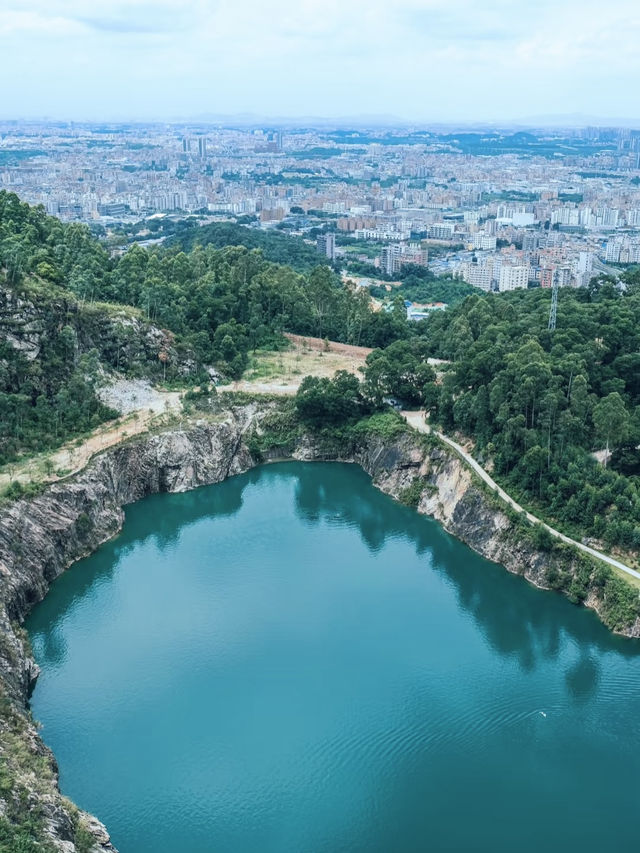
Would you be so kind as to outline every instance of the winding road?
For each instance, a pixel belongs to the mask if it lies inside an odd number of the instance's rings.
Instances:
[[[433,429],[426,423],[424,412],[420,411],[401,411],[402,415],[410,426],[422,433],[432,433],[454,450],[475,473],[508,505],[516,511],[524,514],[528,521],[534,524],[540,524],[554,537],[566,543],[574,546],[585,553],[635,578],[640,580],[640,573],[621,562],[595,549],[569,537],[550,526],[523,508],[500,487],[487,472],[461,445],[442,433]]]

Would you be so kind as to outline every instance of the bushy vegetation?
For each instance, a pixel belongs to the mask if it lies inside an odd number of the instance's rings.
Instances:
[[[229,222],[221,222],[203,226],[190,224],[182,228],[177,228],[169,244],[178,245],[184,252],[189,252],[197,246],[217,249],[229,246],[242,246],[248,249],[259,249],[265,260],[281,265],[286,265],[301,273],[307,273],[323,262],[315,247],[305,242],[302,238],[290,236],[276,230],[266,231]]]
[[[427,361],[429,348],[423,339],[414,339],[409,341],[400,340],[392,343],[384,349],[376,349],[367,357],[365,390],[368,397],[378,406],[388,397],[397,397],[406,407],[425,405],[436,376],[434,371]]]
[[[629,276],[624,292],[607,279],[596,280],[588,290],[562,290],[556,331],[547,331],[550,293],[536,290],[497,295],[473,295],[457,308],[430,319],[424,338],[429,354],[452,361],[440,385],[431,384],[423,393],[432,416],[447,431],[457,430],[475,439],[478,456],[494,462],[496,476],[513,492],[579,535],[586,533],[627,549],[640,549],[640,457],[637,449],[640,444],[640,284],[637,274]],[[613,450],[613,458],[607,467],[591,455],[592,450]]]
[[[304,378],[295,398],[296,414],[302,423],[313,428],[334,427],[355,422],[370,411],[370,407],[362,393],[360,383],[357,377],[345,371],[338,371],[333,379],[308,376]]]
[[[404,418],[399,414],[392,410],[388,410],[378,412],[360,419],[355,425],[353,430],[355,435],[369,438],[376,437],[388,441],[392,441],[409,432],[410,428]]]
[[[33,799],[29,789],[40,784],[53,784],[53,771],[47,756],[34,750],[26,732],[27,722],[24,716],[14,708],[6,696],[0,694],[0,749],[3,757],[0,763],[0,797],[3,807],[0,817],[0,853],[54,853],[55,848],[45,835],[41,808]],[[31,783],[27,788],[26,779]]]
[[[255,431],[247,437],[246,442],[253,457],[258,461],[262,461],[268,451],[280,451],[284,456],[292,451],[302,431],[300,422],[296,414],[294,401],[290,399],[279,400],[276,406],[261,419],[260,432]]]
[[[426,487],[425,481],[420,477],[416,477],[409,486],[408,486],[400,493],[399,498],[400,502],[409,507],[416,508],[418,507],[421,497]]]
[[[267,262],[260,251],[237,247],[218,249],[196,246],[188,255],[178,249],[151,253],[135,245],[120,259],[100,291],[100,298],[137,307],[153,322],[172,331],[180,342],[192,349],[199,363],[214,363],[234,377],[240,376],[247,365],[248,353],[258,347],[269,348],[277,344],[283,331],[319,336],[354,344],[381,346],[410,333],[403,313],[371,313],[367,293],[344,288],[331,268],[319,266],[305,277],[292,269]]]
[[[171,380],[184,376],[176,363],[176,352],[194,382],[208,379],[203,366],[212,364],[224,375],[237,379],[246,368],[250,350],[283,346],[283,330],[353,343],[380,347],[411,334],[403,311],[372,313],[367,292],[345,288],[332,269],[318,265],[321,260],[313,248],[306,254],[308,275],[268,261],[260,249],[234,246],[217,249],[218,244],[238,239],[254,232],[235,226],[210,231],[196,226],[181,235],[190,252],[176,246],[148,251],[135,244],[122,256],[111,258],[85,225],[66,225],[0,190],[0,284],[5,284],[4,336],[0,344],[0,464],[15,459],[18,454],[47,450],[92,428],[115,414],[100,403],[94,391],[101,368],[128,371],[134,362],[144,374]],[[169,334],[143,344],[150,324],[169,330]],[[31,327],[25,329],[24,304],[35,306]],[[37,337],[34,351],[27,355],[22,344],[31,334]],[[299,245],[281,234],[272,245]],[[280,261],[287,255],[275,253]]]
[[[78,358],[73,347],[73,329],[66,325],[47,345],[37,361],[30,361],[5,341],[0,341],[0,465],[10,461],[20,453],[35,453],[56,447],[66,438],[91,429],[117,414],[100,402],[94,392],[97,364],[95,352]]]
[[[478,291],[467,283],[444,276],[438,278],[427,268],[415,265],[405,265],[397,276],[393,277],[381,276],[379,271],[374,275],[378,278],[388,278],[395,281],[400,280],[401,285],[395,293],[399,293],[404,299],[420,303],[443,302],[450,306],[458,305],[468,296]],[[371,289],[372,295],[381,298],[387,297],[389,293],[382,287],[375,287]]]

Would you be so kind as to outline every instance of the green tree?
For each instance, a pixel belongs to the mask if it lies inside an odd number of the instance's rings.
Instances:
[[[306,376],[303,380],[295,398],[295,405],[298,416],[306,424],[315,428],[340,425],[358,418],[366,409],[360,390],[360,384],[356,376],[345,371],[338,371],[332,379]]]
[[[628,433],[630,422],[630,417],[623,400],[619,393],[613,392],[599,402],[593,410],[593,420],[598,437],[606,442],[605,468],[608,461],[610,447],[615,447],[622,443]]]

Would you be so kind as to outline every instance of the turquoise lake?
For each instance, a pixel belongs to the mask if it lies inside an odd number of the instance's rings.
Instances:
[[[26,622],[42,672],[32,698],[32,710],[60,764],[62,791],[105,822],[120,853],[415,853],[419,851],[476,851],[503,853],[638,851],[640,847],[640,643],[611,635],[593,615],[488,563],[428,520],[379,493],[359,467],[338,464],[283,463],[262,467],[220,484],[179,495],[154,495],[128,508],[123,533],[60,577]]]

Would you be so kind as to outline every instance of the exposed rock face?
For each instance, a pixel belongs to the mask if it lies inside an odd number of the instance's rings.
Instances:
[[[98,457],[77,477],[51,485],[41,496],[12,504],[0,514],[0,686],[20,715],[21,737],[32,757],[48,757],[48,772],[35,779],[19,767],[13,769],[22,786],[37,802],[43,816],[46,834],[60,851],[71,853],[77,849],[74,843],[74,809],[58,792],[55,760],[39,738],[36,727],[26,715],[26,703],[38,671],[16,628],[34,604],[44,597],[52,581],[77,559],[93,551],[121,528],[124,515],[122,507],[149,494],[163,491],[178,492],[221,481],[254,465],[251,455],[242,442],[244,428],[255,414],[250,407],[220,422],[146,437],[143,441],[122,445]],[[95,839],[94,850],[113,851],[106,828],[89,815],[80,815],[83,826]],[[3,743],[2,721],[0,721],[0,750]]]
[[[524,576],[532,583],[542,588],[549,588],[545,580],[545,570],[549,560],[548,555],[525,546],[514,549],[513,544],[506,535],[512,525],[506,514],[490,506],[485,495],[477,486],[469,469],[453,454],[442,448],[433,449],[426,453],[418,447],[412,437],[408,437],[387,448],[380,442],[374,442],[357,461],[370,473],[378,488],[398,499],[417,475],[424,480],[425,486],[417,506],[418,512],[434,517],[448,531],[486,558],[501,564],[511,572]]]
[[[111,449],[93,460],[81,474],[52,485],[39,497],[15,502],[0,512],[0,689],[10,700],[12,713],[20,717],[22,743],[33,758],[44,757],[48,770],[36,781],[18,767],[16,776],[40,809],[47,835],[59,851],[75,853],[77,821],[95,841],[93,851],[114,851],[105,828],[91,816],[80,813],[58,793],[56,761],[43,744],[25,709],[38,670],[26,647],[18,625],[34,604],[43,598],[53,580],[74,561],[91,552],[120,529],[123,521],[123,506],[154,492],[181,492],[201,485],[217,483],[256,464],[243,440],[260,421],[266,408],[251,404],[225,412],[216,422],[209,421],[151,436]],[[420,477],[418,510],[439,520],[445,528],[483,555],[545,588],[549,556],[508,536],[511,524],[507,515],[493,507],[461,461],[446,450],[435,446],[427,450],[416,435],[405,435],[389,443],[372,437],[360,450],[342,460],[360,463],[382,491],[399,498]],[[301,441],[293,455],[296,459],[313,460],[324,457],[311,440]],[[585,604],[598,609],[598,596],[590,594]],[[629,635],[640,636],[639,623],[628,631]],[[0,716],[0,750],[5,744]]]
[[[73,330],[76,355],[80,356],[94,349],[98,351],[101,363],[105,366],[121,371],[130,370],[152,374],[160,372],[160,354],[184,376],[194,371],[197,366],[189,354],[179,353],[174,347],[171,333],[160,329],[137,314],[124,308],[107,310],[102,306],[80,305],[70,293],[61,293],[57,295],[21,294],[7,285],[0,285],[0,339],[5,341],[30,363],[46,353],[63,327],[68,326]]]
[[[41,338],[45,330],[45,321],[32,302],[20,296],[9,288],[0,287],[0,338],[6,341],[10,346],[19,351],[28,361],[32,361],[39,355],[41,346]]]
[[[364,447],[343,461],[356,461],[370,474],[375,485],[384,492],[399,500],[417,479],[421,484],[416,510],[441,522],[444,528],[484,557],[502,565],[509,571],[519,575],[541,589],[553,589],[548,578],[554,574],[570,577],[577,572],[579,560],[555,552],[541,551],[521,535],[497,499],[492,500],[475,480],[469,468],[453,453],[441,444],[426,450],[421,444],[419,435],[412,433],[390,442],[371,437]],[[603,592],[595,583],[588,583],[583,604],[603,617]],[[318,459],[319,455],[312,442],[303,441],[294,453],[295,457],[302,460]],[[633,623],[616,627],[617,633],[640,639],[640,616]]]

